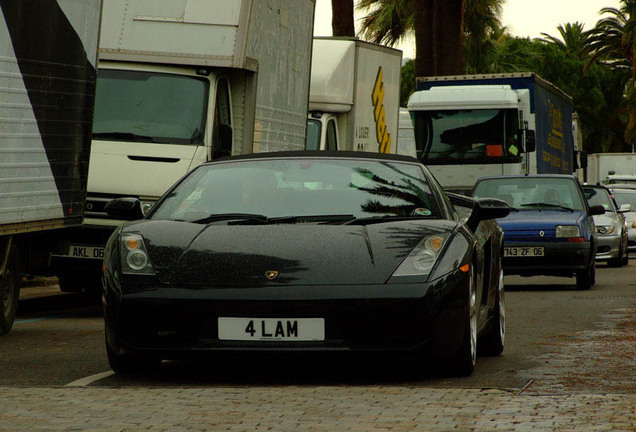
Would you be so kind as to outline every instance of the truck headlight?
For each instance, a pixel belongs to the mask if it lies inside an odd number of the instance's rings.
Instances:
[[[555,234],[556,238],[572,238],[577,237],[577,238],[581,236],[579,227],[575,225],[562,225],[560,226],[556,226],[556,232]]]
[[[148,275],[154,275],[155,271],[148,255],[142,236],[135,234],[124,234],[121,238],[121,265],[123,274]]]

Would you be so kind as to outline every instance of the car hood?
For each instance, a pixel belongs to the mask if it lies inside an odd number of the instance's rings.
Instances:
[[[534,230],[553,231],[557,225],[569,225],[578,224],[584,213],[579,211],[573,211],[575,212],[556,210],[536,210],[523,210],[512,212],[506,217],[497,220],[504,232],[515,231]]]
[[[171,221],[142,221],[125,225],[123,231],[142,235],[152,263],[162,283],[234,286],[248,286],[272,284],[302,285],[343,284],[381,284],[387,281],[400,264],[424,237],[436,233],[453,231],[458,226],[455,222],[426,220],[371,224],[367,226],[316,224],[244,225],[206,225]],[[265,274],[271,270],[279,275],[270,281]]]
[[[596,226],[613,225],[617,223],[619,219],[617,214],[613,212],[606,212],[605,214],[593,216],[594,221]]]

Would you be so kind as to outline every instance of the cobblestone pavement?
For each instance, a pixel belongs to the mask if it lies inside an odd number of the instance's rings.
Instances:
[[[558,431],[563,432],[636,431],[636,310],[630,308],[612,311],[600,318],[596,329],[560,335],[549,342],[557,349],[541,357],[541,365],[529,372],[533,378],[523,390],[432,388],[423,383],[400,385],[341,385],[209,386],[178,388],[146,387],[69,387],[39,388],[0,387],[0,432],[85,431],[89,432],[184,431],[411,431]]]
[[[495,390],[441,389],[387,386],[321,387],[287,387],[159,389],[75,388],[33,389],[1,388],[0,428],[3,432],[42,431],[89,431],[93,432],[166,431],[172,432],[214,430],[247,431],[450,431],[636,431],[636,395],[584,394],[549,396],[517,395]]]

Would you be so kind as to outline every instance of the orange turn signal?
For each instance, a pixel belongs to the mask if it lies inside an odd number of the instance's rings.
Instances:
[[[460,267],[460,269],[461,271],[466,273],[467,272],[470,270],[470,264],[466,264]]]

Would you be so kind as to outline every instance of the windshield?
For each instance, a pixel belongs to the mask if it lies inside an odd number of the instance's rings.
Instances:
[[[606,190],[597,188],[584,188],[584,192],[590,206],[599,205],[603,206],[606,212],[613,212],[614,208],[612,204],[610,195]]]
[[[198,221],[214,215],[233,214],[261,215],[267,217],[338,215],[348,215],[352,218],[390,216],[440,217],[440,211],[421,168],[417,165],[391,162],[321,159],[289,159],[285,160],[246,161],[207,165],[197,168],[160,203],[149,218],[192,221]]]
[[[320,150],[319,145],[320,147],[321,131],[322,125],[320,121],[315,119],[308,119],[307,125],[306,146],[306,150]]]
[[[177,75],[164,74],[149,72],[100,69],[97,80],[93,132],[93,138],[120,141],[134,141],[158,143],[189,144],[203,144],[209,83],[206,79]]]
[[[570,209],[578,211],[585,211],[585,205],[576,180],[572,178],[542,177],[502,177],[479,180],[473,192],[473,198],[496,198],[505,201],[510,207],[522,210],[551,209]]]
[[[519,157],[519,149],[514,145],[516,131],[518,126],[517,111],[513,109],[477,109],[475,110],[415,111],[414,116],[415,132],[418,158],[428,164],[452,164],[466,161],[474,163],[501,163],[501,158]]]

